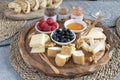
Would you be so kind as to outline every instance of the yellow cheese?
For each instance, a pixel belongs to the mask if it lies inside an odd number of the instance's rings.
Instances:
[[[62,46],[61,53],[61,54],[66,55],[72,55],[73,54],[75,50],[75,46],[70,46],[72,45],[68,46]]]
[[[57,54],[55,60],[55,64],[56,62],[57,66],[64,66],[65,64],[68,60],[70,56],[68,55]]]
[[[35,34],[37,35],[33,35],[30,41],[29,46],[32,47],[38,47],[45,44],[49,39],[50,39],[48,35],[44,34]]]
[[[61,49],[60,47],[49,47],[47,51],[47,56],[51,57],[55,57],[56,55],[56,54],[60,53]]]
[[[35,47],[31,49],[31,53],[44,53],[45,51],[45,46],[39,46],[41,47],[36,47],[35,49]]]
[[[73,53],[73,61],[74,63],[84,65],[85,63],[84,53],[80,50],[79,51],[75,51],[75,53]]]

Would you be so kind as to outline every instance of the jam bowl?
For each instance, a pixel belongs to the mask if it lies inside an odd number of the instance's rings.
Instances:
[[[79,19],[72,19],[65,21],[64,25],[66,29],[67,28],[71,30],[76,33],[78,33],[82,32],[87,28],[87,24],[83,21],[82,21]]]

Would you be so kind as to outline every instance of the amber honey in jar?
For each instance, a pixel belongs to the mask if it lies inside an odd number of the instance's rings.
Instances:
[[[58,21],[64,21],[70,18],[68,17],[70,16],[69,13],[69,9],[66,7],[60,7],[58,10]]]
[[[71,19],[78,19],[83,20],[83,9],[81,7],[77,6],[73,6],[71,12]]]
[[[56,8],[50,7],[49,7],[45,9],[44,18],[44,20],[47,20],[50,16],[52,18],[55,23],[57,20],[57,15]]]

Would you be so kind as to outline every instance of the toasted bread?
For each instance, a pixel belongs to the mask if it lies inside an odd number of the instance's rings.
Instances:
[[[11,2],[8,4],[8,8],[13,8],[15,13],[20,13],[21,12],[21,8],[19,4],[14,2]]]
[[[47,1],[45,0],[39,0],[39,4],[40,4],[39,8],[42,9],[42,8],[46,8],[47,5]]]
[[[38,10],[39,6],[39,0],[35,0],[35,6],[31,9],[34,11]]]
[[[46,0],[47,2],[47,6],[52,6],[52,0]]]
[[[34,0],[26,0],[30,3],[30,7],[31,9],[35,7],[36,1]]]
[[[23,13],[27,14],[28,13],[30,12],[30,3],[29,2],[24,0],[25,1],[22,0],[20,1],[14,1],[17,3],[21,6]]]

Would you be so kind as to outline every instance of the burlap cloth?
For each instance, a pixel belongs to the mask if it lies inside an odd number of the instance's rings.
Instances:
[[[120,37],[120,17],[119,17],[116,23],[116,28],[118,36]]]
[[[0,41],[2,41],[12,36],[17,32],[19,31],[19,29],[23,27],[26,22],[25,20],[23,21],[16,21],[9,19],[8,19],[5,17],[3,12],[6,8],[6,6],[8,2],[0,2]]]
[[[107,30],[108,31],[109,31],[111,38],[116,45],[115,46],[115,52],[114,50],[113,55],[111,59],[102,69],[97,72],[96,73],[84,76],[72,79],[66,79],[59,77],[50,77],[45,75],[37,69],[29,66],[25,63],[20,54],[18,47],[18,42],[20,34],[20,32],[14,37],[10,47],[10,59],[11,63],[14,68],[20,75],[24,80],[114,80],[114,79],[118,74],[120,71],[120,41],[113,31],[109,30],[111,29],[106,28]]]

